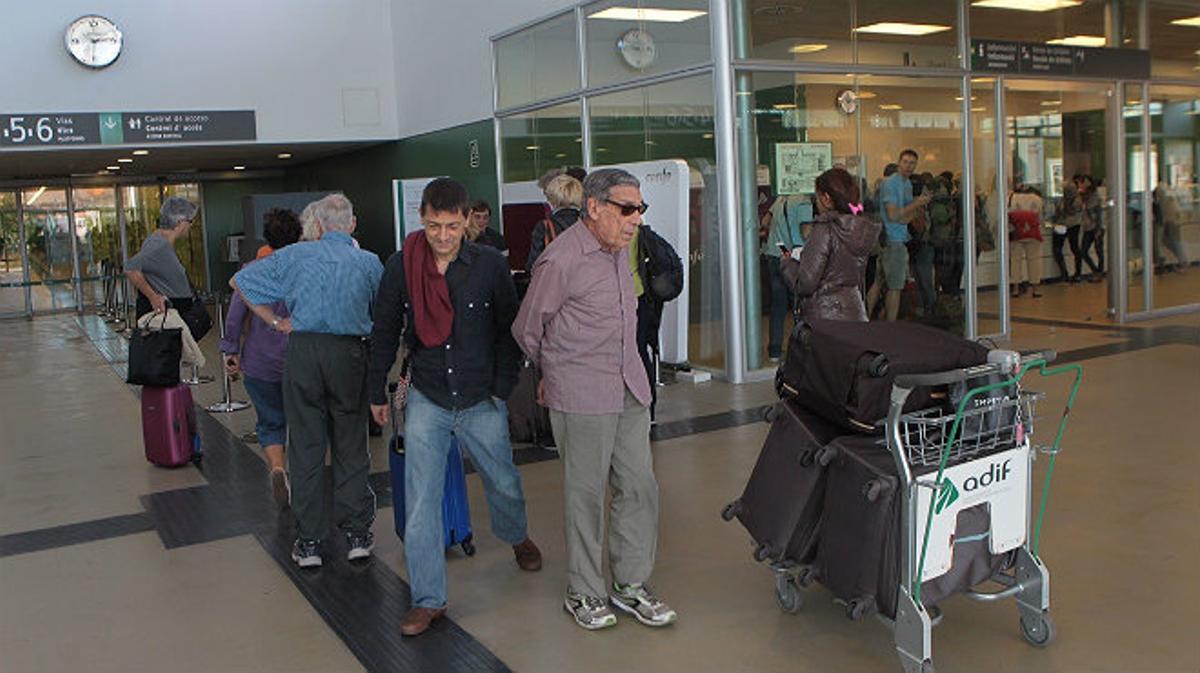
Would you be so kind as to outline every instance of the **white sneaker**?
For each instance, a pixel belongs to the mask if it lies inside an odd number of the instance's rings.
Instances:
[[[294,544],[291,556],[294,562],[301,568],[315,568],[322,566],[321,545],[319,541],[306,541],[298,538]]]
[[[614,606],[633,615],[643,624],[654,627],[666,626],[676,621],[677,613],[657,597],[653,593],[645,584],[633,584],[624,586],[614,583],[610,600]]]
[[[350,561],[360,560],[369,558],[373,549],[373,533],[369,531],[362,533],[347,533],[346,538],[349,549],[346,558]]]
[[[573,616],[577,624],[581,627],[588,630],[598,630],[616,625],[617,617],[601,598],[583,595],[568,589],[564,602],[564,609]]]

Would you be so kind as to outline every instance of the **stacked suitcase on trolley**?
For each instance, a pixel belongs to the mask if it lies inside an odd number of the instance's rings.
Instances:
[[[826,587],[854,620],[873,614],[894,625],[898,649],[906,671],[932,671],[928,633],[940,612],[934,605],[953,594],[973,593],[978,585],[1012,575],[1037,577],[1021,585],[1022,624],[1027,640],[1044,646],[1053,632],[1048,616],[1048,577],[1043,566],[1026,552],[1027,514],[1028,490],[1033,394],[1022,393],[1012,379],[1022,359],[1011,351],[991,351],[982,345],[919,324],[811,321],[798,324],[775,382],[781,399],[766,415],[771,427],[743,494],[724,508],[723,519],[737,519],[751,535],[754,560],[768,563],[776,575],[776,599],[784,612],[799,612],[806,588],[815,581]]]

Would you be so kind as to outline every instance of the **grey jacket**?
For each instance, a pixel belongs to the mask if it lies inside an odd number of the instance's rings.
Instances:
[[[817,217],[798,261],[787,257],[782,261],[781,272],[797,297],[799,317],[810,319],[867,321],[867,316],[860,289],[864,279],[866,260],[880,233],[881,223],[865,216],[827,212]]]

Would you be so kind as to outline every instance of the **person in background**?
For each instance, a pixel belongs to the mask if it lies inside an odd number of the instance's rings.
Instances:
[[[164,201],[160,210],[157,229],[146,238],[139,251],[125,263],[125,275],[139,292],[136,303],[136,315],[141,316],[152,310],[156,313],[164,313],[168,302],[182,315],[186,315],[192,304],[194,295],[187,274],[174,249],[175,241],[185,237],[198,211],[198,207],[182,197],[172,196]]]
[[[407,235],[401,250],[389,259],[377,295],[369,372],[370,409],[376,423],[386,424],[389,414],[385,385],[402,338],[408,347],[412,374],[405,415],[405,528],[404,551],[411,589],[411,607],[401,621],[402,636],[418,636],[445,614],[448,600],[444,538],[443,502],[448,453],[455,436],[481,476],[496,536],[511,546],[519,569],[531,572],[541,570],[541,552],[528,536],[526,506],[520,474],[515,467],[508,431],[506,402],[516,384],[519,353],[510,331],[517,308],[516,291],[505,259],[492,249],[464,239],[469,196],[460,182],[440,177],[426,185],[419,208],[423,229]]]
[[[1092,271],[1088,281],[1096,283],[1101,282],[1104,276],[1104,260],[1102,244],[1103,216],[1103,202],[1098,192],[1094,179],[1090,175],[1082,174],[1077,181],[1077,198],[1081,215],[1081,223],[1082,241],[1080,245],[1080,253],[1075,260],[1075,281],[1080,280],[1082,267],[1085,262]],[[1093,260],[1090,252],[1094,245],[1098,263]]]
[[[910,238],[908,223],[918,218],[932,197],[926,192],[914,198],[911,178],[917,166],[919,156],[915,150],[906,149],[900,153],[897,172],[885,179],[880,188],[880,212],[887,240],[881,256],[882,272],[868,294],[867,305],[873,307],[882,289],[886,288],[885,308],[887,321],[895,321],[899,314],[901,294],[908,277],[909,256],[907,244]]]
[[[332,462],[334,521],[346,538],[348,561],[369,559],[373,546],[371,527],[375,514],[375,496],[369,485],[370,454],[368,449],[367,340],[373,328],[371,306],[384,269],[376,254],[356,249],[350,236],[357,224],[350,201],[342,194],[332,194],[314,203],[311,215],[322,233],[320,240],[290,245],[240,270],[230,282],[251,310],[281,332],[290,334],[285,358],[284,405],[291,440],[287,456],[291,486],[291,506],[296,516],[297,534],[291,558],[302,569],[322,566],[322,539],[326,534],[324,469],[327,444]],[[269,307],[283,300],[290,314],[287,318],[271,315]]]
[[[1154,214],[1154,244],[1156,273],[1167,271],[1183,271],[1188,267],[1189,261],[1181,237],[1180,227],[1182,216],[1178,194],[1165,180],[1161,179],[1153,192]],[[1172,266],[1165,263],[1165,257],[1158,251],[1162,242],[1175,258],[1175,262]]]
[[[658,533],[658,491],[649,444],[651,390],[646,372],[636,352],[637,304],[627,251],[647,207],[642,199],[639,180],[622,169],[600,169],[589,174],[584,181],[584,208],[580,225],[569,228],[538,259],[529,290],[511,329],[518,344],[544,376],[538,394],[548,408],[564,468],[567,587],[563,605],[580,627],[592,630],[615,626],[616,617],[604,598],[648,626],[665,626],[676,621],[676,612],[656,596],[647,583],[653,571]],[[603,569],[607,491],[613,490],[608,510],[608,554],[614,583],[606,587]]]
[[[796,258],[790,256],[783,259],[781,273],[791,289],[798,296],[799,314],[803,319],[868,321],[860,289],[863,282],[867,257],[877,242],[882,225],[866,215],[864,206],[860,201],[860,187],[857,180],[844,169],[834,168],[823,172],[816,180],[816,197],[819,214],[813,224],[805,245]]]
[[[476,200],[471,204],[468,216],[467,231],[467,238],[474,242],[492,247],[500,251],[503,255],[507,256],[508,252],[506,243],[502,235],[490,227],[491,211],[490,204],[484,200]]]
[[[1009,198],[1008,211],[1010,238],[1014,246],[1010,252],[1011,268],[1010,277],[1012,297],[1022,296],[1028,288],[1035,299],[1042,296],[1040,289],[1042,265],[1041,253],[1043,241],[1041,216],[1044,206],[1043,200],[1035,190],[1018,179],[1015,191]],[[1022,261],[1026,272],[1026,281],[1020,281]]]
[[[766,237],[760,249],[760,258],[767,269],[770,291],[770,312],[767,351],[768,358],[772,361],[777,361],[781,358],[786,317],[792,308],[794,298],[780,271],[781,258],[805,244],[804,232],[812,215],[812,205],[807,197],[798,195],[780,195],[762,219],[760,231],[766,231]]]
[[[285,355],[289,336],[257,315],[251,315],[240,294],[235,293],[230,302],[224,333],[219,348],[223,354],[225,370],[232,378],[244,373],[244,385],[254,405],[257,418],[255,430],[259,444],[267,457],[272,493],[276,504],[282,508],[291,501],[285,461],[285,448],[287,432],[283,385]],[[272,209],[264,215],[263,235],[267,243],[251,264],[299,240],[302,232],[301,224],[293,212],[285,209]],[[290,315],[284,301],[276,301],[269,307],[271,319],[281,321]]]
[[[639,226],[629,247],[630,269],[634,279],[635,293],[638,299],[637,320],[637,334],[638,350],[649,379],[652,398],[650,406],[651,421],[654,422],[658,379],[655,361],[660,352],[659,338],[663,312],[666,303],[675,299],[682,293],[684,283],[682,262],[672,245],[644,223]]]
[[[550,215],[535,225],[531,234],[531,245],[526,264],[526,272],[531,274],[536,261],[551,241],[579,220],[582,202],[583,188],[579,180],[566,173],[555,177],[548,181],[543,191],[551,210]]]

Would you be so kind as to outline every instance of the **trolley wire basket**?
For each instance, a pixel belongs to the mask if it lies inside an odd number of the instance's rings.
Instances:
[[[911,465],[937,466],[946,452],[950,464],[1013,448],[1032,435],[1037,401],[1044,397],[1044,393],[1016,389],[1007,394],[979,399],[981,403],[963,411],[958,431],[953,443],[948,447],[946,440],[950,435],[956,415],[953,405],[937,406],[901,415],[899,421],[900,437]]]

